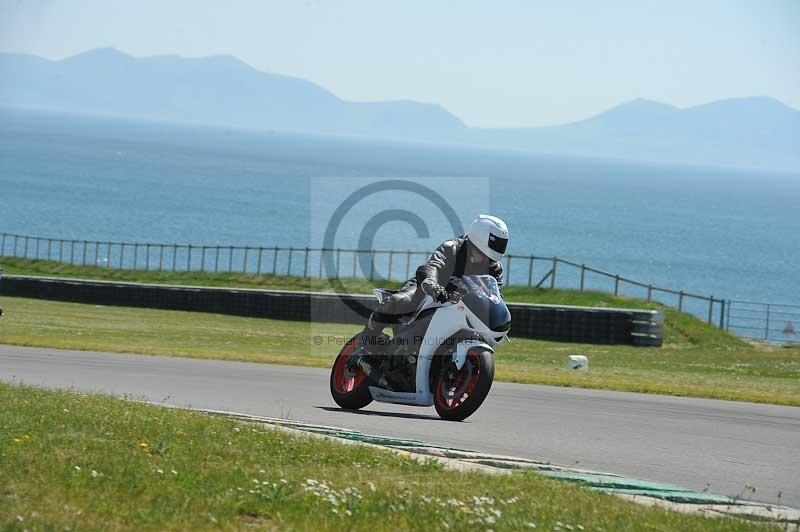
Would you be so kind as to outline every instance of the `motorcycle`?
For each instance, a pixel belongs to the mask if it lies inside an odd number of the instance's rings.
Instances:
[[[510,333],[511,317],[495,278],[488,275],[466,275],[461,278],[447,302],[440,304],[427,295],[417,313],[403,317],[392,327],[393,337],[382,344],[383,352],[376,357],[365,357],[357,335],[344,344],[333,365],[330,378],[330,389],[334,401],[343,409],[358,410],[374,401],[425,407],[434,406],[439,416],[445,420],[462,421],[475,412],[487,397],[493,382],[494,370],[494,348]],[[394,292],[377,288],[374,293],[379,302]]]

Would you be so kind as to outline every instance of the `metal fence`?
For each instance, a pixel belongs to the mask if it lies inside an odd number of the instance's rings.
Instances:
[[[263,246],[207,245],[62,239],[5,233],[0,233],[0,256],[57,261],[63,264],[96,266],[101,268],[159,271],[233,272],[251,274],[292,275],[306,277],[328,277],[325,262],[332,266],[337,277],[365,278],[374,281],[406,279],[413,275],[417,265],[429,257],[430,252],[393,250]],[[657,301],[696,315],[709,323],[724,327],[726,314],[726,301],[715,297],[655,286],[561,258],[529,255],[506,255],[504,265],[507,285],[513,285],[600,291]]]
[[[733,300],[728,302],[727,313],[725,323],[726,330],[733,332],[739,336],[772,342],[787,343],[800,343],[800,305],[776,304],[747,301]]]

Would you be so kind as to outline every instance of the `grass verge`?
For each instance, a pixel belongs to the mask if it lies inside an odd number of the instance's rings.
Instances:
[[[504,381],[558,385],[772,403],[800,406],[800,348],[751,346],[715,329],[710,330],[693,318],[678,316],[673,322],[672,339],[661,349],[626,346],[584,345],[517,339],[499,346],[496,356],[496,379]],[[0,343],[72,349],[123,352],[325,367],[330,367],[343,341],[360,329],[352,325],[294,322],[190,312],[89,305],[20,298],[2,298],[6,313],[0,321]],[[575,353],[586,354],[590,360],[590,372],[574,372],[566,369],[566,356]]]
[[[597,493],[528,473],[494,476],[443,471],[437,462],[419,463],[394,454],[360,446],[341,445],[309,437],[298,437],[275,430],[193,412],[164,409],[97,395],[85,395],[0,384],[0,461],[4,478],[0,490],[0,528],[5,530],[100,529],[108,530],[287,529],[314,530],[484,529],[503,530],[725,530],[752,530],[752,523],[724,518],[707,518],[642,507],[607,494]]]

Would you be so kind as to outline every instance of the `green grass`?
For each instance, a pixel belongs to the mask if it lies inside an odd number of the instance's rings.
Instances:
[[[160,272],[136,270],[116,270],[91,266],[74,266],[50,261],[13,258],[3,258],[0,262],[6,274],[52,276],[59,277],[167,284],[290,290],[307,290],[329,292],[334,291],[326,279],[279,275],[253,275],[237,273],[177,272]],[[689,315],[659,304],[633,298],[615,296],[610,293],[587,291],[539,289],[523,286],[511,286],[504,289],[504,297],[511,302],[609,307],[619,307],[661,309],[665,310],[666,340],[674,344],[687,344],[724,348],[746,347],[744,342]],[[370,294],[374,285],[366,279],[342,279],[342,284],[349,293]],[[385,288],[396,288],[400,283],[387,281]]]
[[[800,349],[749,345],[683,314],[673,319],[666,330],[670,340],[662,349],[547,342],[516,338],[499,346],[496,357],[496,379],[505,381],[585,387],[796,405],[800,406]],[[352,325],[294,322],[203,313],[89,305],[22,298],[1,298],[6,313],[0,320],[0,343],[86,350],[109,351],[326,367],[330,366],[343,341],[360,328]],[[586,373],[566,370],[566,357],[574,353],[586,354],[590,360],[590,371]]]
[[[420,463],[392,453],[361,446],[344,445],[188,411],[172,410],[96,395],[83,395],[0,384],[0,530],[189,530],[208,529],[387,530],[474,529],[524,530],[535,524],[537,530],[718,530],[722,531],[751,530],[754,524],[731,519],[699,517],[639,506],[610,495],[597,493],[530,473],[497,476],[443,471],[437,462]]]

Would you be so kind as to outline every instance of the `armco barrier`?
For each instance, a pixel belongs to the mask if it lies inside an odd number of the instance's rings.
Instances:
[[[328,293],[130,283],[21,276],[5,276],[0,284],[0,295],[26,297],[114,306],[128,306],[206,312],[287,320],[361,324],[367,318],[352,309],[347,300],[371,309],[374,304],[373,297],[358,295],[344,296]],[[663,340],[663,312],[653,310],[624,309],[509,303],[512,319],[512,336],[566,342],[660,346]]]

